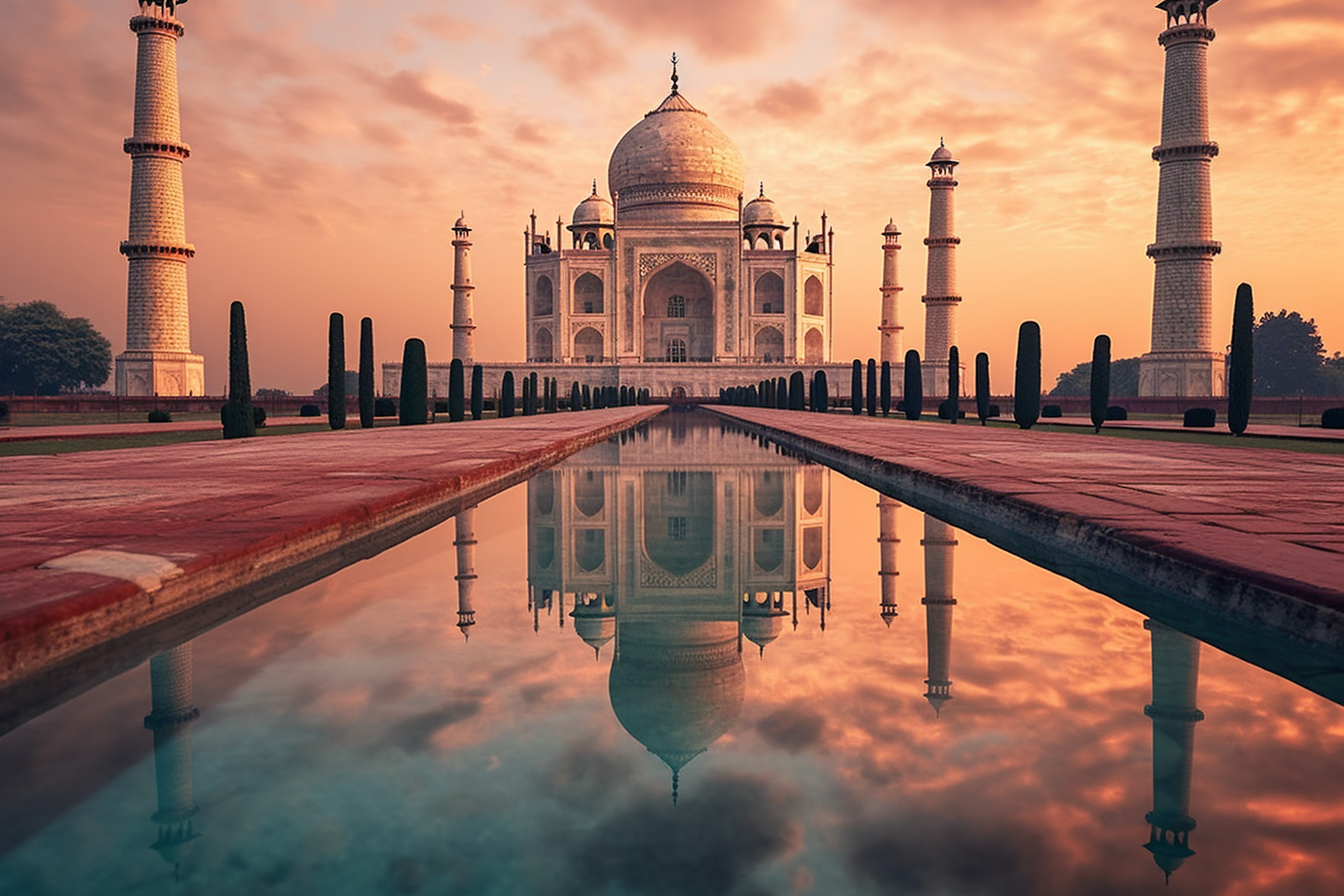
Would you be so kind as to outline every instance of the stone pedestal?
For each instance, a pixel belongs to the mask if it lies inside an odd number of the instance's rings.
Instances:
[[[1193,397],[1208,398],[1221,397],[1226,394],[1226,362],[1224,353],[1189,351],[1185,352],[1150,352],[1141,356],[1139,366],[1139,397]]]
[[[118,396],[198,396],[205,395],[204,360],[201,355],[184,352],[129,350],[115,357],[115,389]]]

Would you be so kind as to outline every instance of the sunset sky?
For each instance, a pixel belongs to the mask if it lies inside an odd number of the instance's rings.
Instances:
[[[193,148],[184,169],[187,235],[199,252],[189,268],[193,348],[206,356],[208,391],[225,390],[228,302],[247,304],[253,385],[308,392],[325,380],[326,315],[341,310],[353,344],[359,316],[374,317],[378,360],[399,360],[404,338],[424,337],[432,360],[449,358],[450,224],[463,209],[474,229],[477,353],[483,361],[523,357],[522,232],[532,208],[552,230],[604,175],[619,137],[667,94],[670,53],[682,59],[680,86],[742,149],[749,186],[761,181],[783,211],[815,229],[824,209],[836,231],[834,358],[876,355],[882,227],[893,216],[903,232],[901,317],[907,347],[922,348],[928,157],[942,136],[959,159],[960,350],[990,352],[997,391],[1009,390],[1017,323],[1031,317],[1043,324],[1045,381],[1088,357],[1095,333],[1110,333],[1117,359],[1148,349],[1153,268],[1143,249],[1153,240],[1163,55],[1155,40],[1165,21],[1150,1],[966,0],[954,4],[891,0],[711,0],[458,1],[297,0],[287,3],[196,0],[178,11],[188,33],[178,45],[184,138]],[[1317,320],[1328,351],[1344,350],[1344,162],[1338,148],[1344,117],[1344,6],[1328,0],[1226,0],[1210,11],[1218,36],[1210,51],[1212,136],[1223,149],[1213,168],[1217,345],[1225,344],[1236,283],[1253,283],[1258,312],[1288,307]],[[120,352],[125,346],[126,263],[116,248],[126,236],[130,163],[120,144],[131,132],[135,59],[134,0],[56,0],[9,5],[0,42],[0,294],[11,302],[45,299],[92,320]]]

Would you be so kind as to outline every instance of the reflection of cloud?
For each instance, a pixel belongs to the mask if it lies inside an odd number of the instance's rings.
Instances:
[[[673,810],[664,797],[642,796],[603,819],[567,850],[572,857],[566,873],[571,882],[569,893],[591,893],[596,881],[616,890],[652,894],[732,893],[758,868],[801,842],[801,829],[793,817],[797,809],[797,794],[772,779],[722,772],[706,777],[700,787]]]
[[[481,700],[453,700],[434,710],[406,717],[394,724],[388,731],[385,743],[411,753],[422,751],[441,730],[476,716],[480,713],[483,704]]]
[[[828,722],[825,717],[819,713],[802,709],[784,708],[764,716],[757,723],[757,729],[765,741],[790,753],[797,753],[816,744],[821,738]]]

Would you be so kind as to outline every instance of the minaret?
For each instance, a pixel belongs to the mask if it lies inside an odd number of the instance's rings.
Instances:
[[[880,362],[888,362],[894,366],[903,362],[901,328],[898,322],[898,296],[902,288],[898,282],[898,266],[897,253],[900,249],[899,240],[900,234],[892,218],[883,232],[883,241],[884,262],[883,269],[881,322],[880,327]]]
[[[1164,0],[1156,5],[1167,14],[1167,26],[1157,39],[1166,52],[1161,134],[1161,141],[1151,155],[1160,164],[1156,240],[1146,250],[1156,263],[1150,352],[1139,359],[1139,395],[1144,396],[1222,396],[1225,392],[1224,354],[1214,350],[1212,327],[1212,264],[1222,245],[1213,239],[1210,179],[1211,162],[1220,149],[1208,136],[1207,50],[1216,33],[1207,25],[1207,8],[1218,0]]]
[[[940,138],[940,145],[927,164],[932,173],[927,185],[931,192],[929,236],[923,241],[928,248],[926,292],[922,299],[926,307],[924,353],[921,360],[924,371],[924,386],[926,393],[946,398],[949,348],[957,343],[956,310],[962,299],[957,292],[955,251],[961,240],[954,233],[954,191],[958,183],[954,175],[958,162]]]
[[[951,699],[950,660],[953,609],[957,602],[953,597],[953,550],[957,544],[954,530],[950,525],[925,514],[923,539],[926,595],[922,601],[926,608],[927,648],[928,672],[926,697],[939,715],[943,704]]]
[[[453,543],[456,549],[457,573],[455,577],[458,593],[458,626],[466,639],[469,635],[469,628],[475,624],[474,597],[474,587],[477,576],[474,565],[477,542],[474,531],[474,506],[460,511],[455,518],[455,539]]]
[[[193,801],[190,727],[200,716],[193,702],[192,643],[188,642],[150,658],[152,712],[144,719],[144,726],[154,733],[154,762],[159,810],[150,818],[158,826],[158,836],[152,847],[180,874],[181,865],[191,853],[191,842],[201,836],[195,832],[192,820],[199,810]]]
[[[1197,826],[1189,812],[1193,757],[1194,727],[1205,715],[1195,706],[1201,643],[1193,638],[1150,619],[1143,624],[1151,633],[1153,701],[1143,712],[1153,720],[1153,810],[1144,816],[1150,827],[1150,839],[1144,846],[1168,877],[1195,853],[1188,846],[1189,832]]]
[[[471,260],[470,229],[463,214],[455,223],[453,229],[454,237],[452,244],[454,251],[453,306],[451,330],[453,358],[462,362],[468,369],[474,362],[474,335]]]
[[[879,510],[879,536],[877,540],[880,548],[881,617],[888,627],[898,615],[896,596],[896,578],[899,574],[897,567],[897,546],[900,541],[897,535],[897,512],[901,505],[894,498],[881,494],[877,505]]]
[[[175,16],[174,0],[141,1],[139,14],[129,20],[138,42],[133,136],[125,139],[123,149],[132,159],[129,235],[119,248],[129,261],[126,350],[115,358],[115,387],[117,395],[202,395],[204,391],[204,360],[190,349],[186,261],[195,255],[195,247],[185,240],[181,163],[190,155],[190,147],[181,140],[177,76],[176,45],[185,29]]]

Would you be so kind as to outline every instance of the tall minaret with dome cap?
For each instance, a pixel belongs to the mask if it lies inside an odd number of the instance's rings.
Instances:
[[[474,363],[474,353],[473,286],[472,281],[470,228],[467,224],[464,211],[453,226],[454,274],[452,286],[453,298],[452,325],[451,323],[453,357],[468,367]]]
[[[1160,143],[1151,153],[1160,166],[1156,235],[1146,254],[1155,261],[1151,348],[1139,361],[1139,396],[1222,396],[1225,391],[1225,355],[1214,350],[1212,312],[1212,264],[1222,247],[1212,236],[1210,170],[1220,147],[1209,138],[1207,50],[1216,33],[1208,24],[1207,11],[1218,0],[1163,0],[1155,7],[1166,13],[1166,29],[1157,37],[1166,54]]]
[[[956,249],[961,239],[954,234],[954,192],[957,185],[955,170],[959,163],[940,137],[940,144],[926,164],[932,170],[927,185],[931,192],[929,236],[923,241],[928,248],[926,290],[922,300],[926,308],[923,364],[925,389],[935,396],[945,397],[947,392],[949,348],[957,343],[956,311],[963,298],[957,292]]]
[[[115,358],[115,391],[119,396],[197,396],[205,394],[203,357],[191,352],[186,268],[196,249],[185,237],[182,167],[191,149],[181,138],[176,46],[186,30],[175,15],[175,7],[187,0],[140,0],[139,13],[129,20],[138,44],[135,89],[134,135],[124,140],[123,148],[132,160],[129,231],[119,250],[128,260],[126,349]]]
[[[898,297],[903,288],[899,285],[898,270],[899,232],[892,218],[882,232],[884,259],[881,292],[882,296],[880,334],[880,361],[889,363],[893,366],[903,363],[901,330],[898,319]]]

